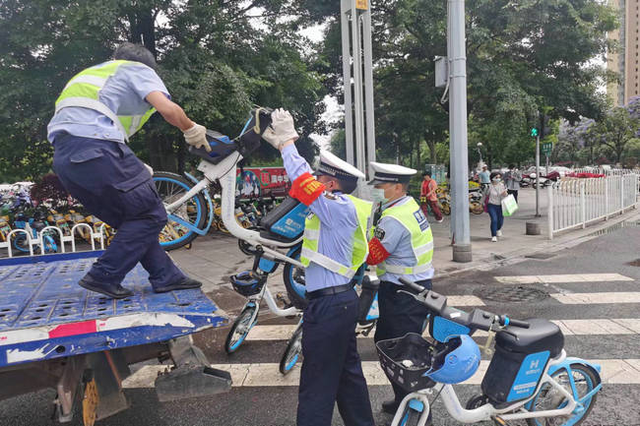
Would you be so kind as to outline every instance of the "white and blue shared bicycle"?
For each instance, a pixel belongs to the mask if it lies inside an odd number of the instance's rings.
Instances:
[[[283,375],[292,370],[301,356],[302,312],[306,304],[305,294],[304,267],[299,260],[305,219],[309,208],[292,198],[287,198],[262,219],[256,228],[245,229],[236,221],[235,212],[236,179],[238,163],[259,147],[262,134],[269,124],[271,109],[257,108],[252,113],[239,135],[233,139],[216,132],[208,131],[207,135],[212,151],[190,148],[191,153],[201,158],[198,169],[205,176],[199,180],[189,174],[185,177],[172,173],[160,172],[153,174],[157,189],[165,204],[174,236],[161,244],[167,250],[184,246],[200,235],[206,235],[212,222],[214,206],[209,194],[209,186],[219,185],[222,222],[229,233],[240,240],[240,248],[246,254],[254,257],[253,269],[234,275],[231,279],[234,290],[247,298],[247,302],[231,327],[225,343],[225,351],[231,355],[242,345],[250,331],[257,323],[261,302],[265,301],[269,310],[277,316],[298,318],[298,324],[288,343],[280,363],[280,370]],[[377,318],[377,281],[372,282],[361,273],[354,284],[359,283],[363,289],[361,293],[362,302],[358,330],[361,334],[368,334],[374,326]],[[280,264],[284,264],[283,277],[289,300],[289,306],[279,307],[274,296],[268,288],[268,279],[276,270]]]
[[[592,410],[601,389],[600,366],[579,358],[567,357],[564,347],[564,337],[559,327],[548,320],[536,318],[522,321],[476,309],[468,313],[447,306],[447,298],[407,280],[401,279],[402,283],[418,294],[406,292],[429,309],[428,338],[412,332],[400,338],[379,341],[376,346],[383,370],[389,379],[410,393],[402,400],[391,426],[427,425],[430,415],[430,406],[440,395],[448,413],[462,424],[493,420],[496,425],[505,425],[512,420],[525,420],[532,426],[562,425],[569,426],[581,424]],[[481,384],[482,394],[472,398],[462,406],[452,385],[463,382],[475,374],[480,364],[480,349],[470,336],[480,329],[488,332],[487,342],[482,349],[492,358]]]

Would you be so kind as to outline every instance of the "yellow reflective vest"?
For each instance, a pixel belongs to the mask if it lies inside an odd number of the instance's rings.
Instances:
[[[387,216],[390,216],[397,220],[403,227],[405,227],[411,236],[411,244],[415,259],[415,264],[411,266],[395,265],[386,264],[386,262],[382,262],[376,266],[376,273],[379,277],[386,273],[390,273],[398,275],[404,275],[419,274],[427,271],[432,268],[433,246],[433,237],[431,228],[421,229],[420,223],[415,214],[422,215],[419,204],[412,198],[403,204],[391,206],[382,212],[381,219]]]
[[[141,128],[156,110],[152,107],[142,115],[129,116],[123,115],[118,115],[106,105],[99,101],[99,93],[111,76],[115,75],[120,67],[133,66],[147,66],[138,62],[123,60],[114,60],[88,68],[75,75],[67,84],[55,103],[55,113],[66,107],[81,107],[91,109],[99,112],[111,119],[121,132],[126,140]]]
[[[351,263],[350,265],[344,265],[333,259],[325,255],[318,252],[320,232],[322,224],[317,216],[312,214],[305,219],[305,227],[301,255],[301,263],[306,266],[313,262],[335,273],[337,273],[350,279],[354,276],[359,267],[364,263],[368,255],[367,228],[368,221],[371,214],[372,203],[360,199],[350,195],[346,195],[355,205],[358,221],[358,225],[353,234],[353,249]]]

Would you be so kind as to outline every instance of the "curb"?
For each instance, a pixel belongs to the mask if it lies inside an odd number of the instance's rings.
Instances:
[[[484,258],[474,262],[466,267],[442,273],[436,273],[434,279],[448,278],[463,273],[473,271],[489,271],[499,267],[519,263],[530,259],[524,256],[529,256],[540,253],[557,253],[563,250],[574,247],[583,243],[587,242],[600,236],[608,229],[625,222],[632,222],[635,220],[640,220],[640,215],[637,211],[633,214],[623,215],[616,219],[611,219],[600,225],[584,229],[583,232],[590,231],[585,235],[576,236],[572,238],[568,237],[562,241],[547,240],[542,247],[523,249],[516,252],[507,254],[504,258],[498,259]]]

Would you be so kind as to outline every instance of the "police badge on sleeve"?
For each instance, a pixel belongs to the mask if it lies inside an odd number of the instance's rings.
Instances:
[[[374,235],[374,237],[381,241],[383,240],[385,236],[385,232],[380,225],[375,228]]]
[[[429,224],[426,217],[421,209],[420,209],[413,213],[413,214],[419,225],[421,231],[425,232],[424,231],[429,228]]]

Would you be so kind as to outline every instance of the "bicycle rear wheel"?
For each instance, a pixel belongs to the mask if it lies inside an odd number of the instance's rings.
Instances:
[[[157,190],[165,205],[170,204],[179,199],[191,189],[195,185],[191,181],[180,175],[167,172],[155,172],[153,178]],[[198,235],[197,233],[183,225],[169,219],[159,236],[160,244],[165,250],[170,251],[185,246],[195,239]],[[196,227],[201,229],[205,226],[208,214],[206,201],[202,193],[198,193],[189,199],[172,214],[176,216]]]
[[[551,377],[557,381],[570,393],[573,394],[572,385],[571,380],[575,385],[579,401],[582,398],[592,391],[600,382],[599,376],[590,368],[581,364],[570,364],[572,378],[570,379],[568,371],[564,369],[557,370]],[[582,408],[575,411],[569,415],[563,416],[539,418],[527,419],[528,426],[576,426],[581,424],[589,414],[593,407],[597,399],[597,394],[594,395],[582,402]],[[559,409],[567,405],[568,401],[559,391],[548,383],[545,383],[531,402],[527,405],[527,409],[532,412]]]

